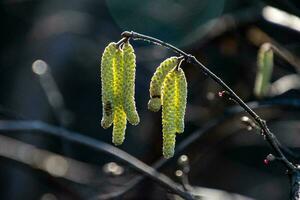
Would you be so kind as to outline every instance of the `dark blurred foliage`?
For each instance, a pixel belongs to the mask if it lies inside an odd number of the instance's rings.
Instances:
[[[299,32],[285,27],[268,22],[262,16],[262,8],[268,4],[299,16],[300,4],[298,0],[241,0],[189,0],[147,0],[143,1],[133,0],[128,1],[114,0],[75,0],[71,1],[53,0],[3,0],[0,4],[1,27],[0,38],[1,45],[0,62],[0,119],[33,119],[68,128],[106,142],[111,143],[111,129],[103,130],[100,126],[101,113],[100,90],[100,57],[103,50],[109,42],[119,40],[121,31],[132,30],[157,37],[173,44],[193,54],[226,82],[246,101],[256,101],[252,93],[256,69],[256,56],[259,45],[270,38],[299,57],[300,47]],[[263,160],[270,150],[259,134],[249,134],[238,125],[241,114],[231,114],[227,108],[235,104],[218,97],[219,87],[193,66],[184,65],[188,83],[188,101],[185,133],[177,137],[179,144],[195,131],[216,122],[213,128],[190,145],[183,152],[189,156],[191,161],[190,181],[192,185],[220,189],[244,195],[256,199],[286,199],[288,195],[288,180],[280,164],[263,165]],[[55,178],[44,172],[8,158],[1,157],[0,169],[1,179],[0,199],[11,200],[24,199],[88,199],[100,193],[113,191],[136,174],[127,166],[123,166],[125,170],[122,176],[115,178],[108,178],[102,170],[103,164],[116,160],[109,156],[95,152],[91,149],[52,137],[41,136],[37,133],[19,133],[13,132],[5,134],[42,149],[75,159],[92,166],[96,175],[89,184],[80,184],[60,178]],[[149,81],[157,65],[172,53],[164,48],[133,41],[137,56],[136,101],[142,122],[136,128],[128,124],[126,141],[120,148],[149,164],[159,159],[161,155],[161,129],[160,114],[147,111]],[[300,92],[296,89],[287,92],[278,97],[268,99],[270,104],[260,113],[269,120],[271,129],[288,146],[299,147],[299,110],[285,106],[278,108],[271,104],[276,98],[299,102]],[[38,76],[32,72],[32,63],[37,59],[41,59],[48,63],[53,77],[63,98],[64,105],[62,118],[57,116],[57,111],[51,106]],[[124,196],[128,199],[163,199],[167,198],[164,190],[147,179]],[[276,57],[275,61],[274,80],[288,74],[295,73],[294,68]],[[176,167],[176,158],[168,162],[161,170],[173,178]],[[260,37],[260,32],[268,37]]]

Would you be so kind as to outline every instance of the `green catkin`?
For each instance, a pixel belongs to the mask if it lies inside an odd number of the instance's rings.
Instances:
[[[164,133],[163,134],[163,155],[165,158],[169,158],[173,157],[175,149],[176,138],[176,134]]]
[[[126,122],[126,114],[125,114],[123,105],[124,99],[124,92],[123,88],[124,82],[124,68],[123,51],[119,48],[116,52],[115,61],[113,66],[114,82],[114,113],[114,118],[113,122],[114,124],[112,138],[112,142],[116,145],[121,145],[123,142],[125,138]]]
[[[175,124],[176,122],[177,133],[183,133],[184,131],[184,119],[186,107],[187,97],[187,85],[186,78],[184,72],[180,67],[178,70],[175,70],[176,76],[176,82],[175,91],[176,99],[175,97],[176,107],[176,115],[177,113]]]
[[[257,60],[257,70],[255,84],[254,90],[254,94],[258,97],[262,97],[266,95],[267,95],[269,89],[270,83],[271,78],[273,70],[273,51],[270,45],[271,44],[266,43],[264,44],[263,44],[259,50]]]
[[[176,123],[176,105],[175,98],[176,96],[175,92],[176,80],[176,75],[175,68],[168,73],[163,82],[162,87],[162,121],[163,143],[163,155],[165,158],[169,158],[173,156],[175,147],[175,139],[177,130]]]
[[[101,121],[101,125],[104,129],[108,128],[112,125],[113,121],[113,95],[114,97],[113,90],[113,68],[116,51],[117,48],[116,43],[111,42],[105,49],[102,56],[101,63],[101,76],[102,94],[102,98],[103,116]]]
[[[162,84],[165,78],[169,71],[175,67],[178,63],[178,57],[171,57],[162,62],[156,70],[152,78],[151,77],[150,87],[149,92],[150,90],[150,99],[148,103],[148,109],[155,112],[159,111],[161,107],[161,92]]]
[[[127,121],[133,125],[137,125],[139,123],[140,119],[137,111],[136,108],[134,94],[135,96],[135,82],[136,62],[136,58],[134,53],[134,49],[128,41],[123,45],[124,59],[124,70],[125,68],[124,75],[124,109],[127,116]]]
[[[121,145],[124,141],[125,137],[126,123],[126,115],[122,107],[123,106],[117,105],[115,109],[114,116],[113,124],[114,122],[113,131],[112,140],[113,144],[117,145]]]
[[[162,117],[163,133],[175,133],[177,132],[176,128],[176,124],[175,122],[177,114],[176,113],[176,92],[175,94],[176,88],[175,89],[176,83],[176,72],[174,68],[173,70],[169,72],[165,78],[165,79],[162,86]]]

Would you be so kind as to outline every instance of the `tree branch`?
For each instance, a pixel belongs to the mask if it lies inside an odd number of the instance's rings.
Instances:
[[[282,162],[287,169],[293,174],[291,178],[291,184],[292,186],[291,191],[291,195],[290,199],[295,199],[300,200],[299,194],[300,188],[299,177],[299,170],[293,163],[288,160],[282,151],[280,147],[282,146],[274,134],[268,128],[265,120],[261,119],[261,117],[248,106],[235,92],[215,74],[212,72],[204,65],[193,56],[167,43],[152,37],[141,34],[132,31],[130,32],[126,31],[121,34],[121,36],[127,38],[131,38],[135,40],[143,40],[153,44],[156,44],[170,49],[176,53],[184,57],[187,62],[199,67],[202,71],[212,79],[224,89],[234,101],[242,107],[253,119],[261,129],[262,133],[269,144],[275,153],[278,158],[278,161]]]
[[[288,160],[285,156],[280,148],[280,144],[275,135],[271,132],[267,126],[265,121],[258,116],[234,91],[215,74],[212,72],[192,55],[188,54],[181,50],[167,43],[155,38],[145,35],[134,32],[125,31],[121,35],[122,37],[131,38],[135,40],[143,40],[153,44],[156,44],[170,49],[176,53],[184,57],[187,62],[197,66],[207,75],[211,78],[225,90],[236,103],[240,105],[253,119],[259,126],[262,130],[262,132],[268,142],[276,154],[276,156],[280,158],[281,162],[285,165],[286,168],[292,171],[296,169],[295,165]]]
[[[73,142],[85,145],[96,150],[101,151],[108,154],[113,156],[119,159],[130,166],[137,171],[147,176],[151,179],[159,184],[173,193],[177,194],[183,198],[188,200],[194,199],[191,194],[187,192],[180,186],[165,175],[157,171],[153,168],[139,160],[133,156],[111,145],[94,139],[83,135],[79,133],[67,130],[63,128],[56,127],[39,121],[19,121],[11,120],[7,121],[3,120],[0,123],[0,131],[40,131],[44,133],[66,139]]]

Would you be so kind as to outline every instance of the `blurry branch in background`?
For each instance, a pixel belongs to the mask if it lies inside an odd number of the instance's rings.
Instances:
[[[54,114],[58,121],[61,126],[67,127],[71,122],[73,117],[71,112],[66,109],[63,96],[59,89],[51,72],[50,68],[46,62],[42,60],[36,60],[32,65],[32,71],[38,76],[40,84],[46,96],[50,106],[53,110]]]
[[[255,122],[261,128],[261,132],[265,139],[269,144],[274,151],[276,156],[277,160],[281,162],[291,174],[299,175],[300,173],[294,173],[300,171],[297,165],[289,161],[286,156],[287,152],[284,154],[281,148],[280,149],[281,145],[277,138],[269,129],[265,121],[240,98],[227,84],[222,81],[222,79],[212,72],[192,55],[186,53],[180,49],[158,39],[145,35],[131,31],[132,32],[126,31],[121,34],[121,36],[129,39],[131,38],[135,40],[140,40],[151,43],[151,44],[160,45],[166,48],[170,49],[179,55],[184,57],[185,61],[199,67],[205,75],[209,76],[213,80],[224,89],[229,96],[248,113]],[[297,190],[300,194],[300,187],[291,189],[291,191]],[[291,182],[291,186],[300,186],[298,185]],[[295,178],[292,178],[291,181],[295,180]],[[291,199],[295,199],[292,196]]]
[[[294,15],[291,14],[277,8],[269,6],[265,6],[267,7],[264,7],[262,13],[264,18],[268,21],[281,25],[294,30],[300,32],[300,19],[298,16]]]
[[[254,44],[255,45],[259,47],[265,43],[268,43],[274,52],[274,54],[278,56],[285,61],[291,65],[295,69],[298,74],[300,74],[300,59],[273,39],[260,29],[256,27],[253,27],[248,30],[247,35],[248,40]]]
[[[183,40],[188,40],[188,38],[199,37],[198,35],[203,35],[203,37],[197,43],[197,45],[198,49],[200,45],[204,45],[206,43],[230,30],[234,29],[242,24],[253,22],[261,17],[262,7],[261,5],[257,6],[257,5],[251,7],[234,12],[226,14],[214,19],[209,20],[209,21],[202,25],[198,28],[191,34],[186,36]]]
[[[173,193],[178,195],[186,199],[195,199],[179,185],[163,174],[158,172],[153,168],[144,163],[133,156],[111,145],[94,139],[75,132],[66,130],[66,129],[53,126],[42,122],[36,121],[13,121],[15,120],[6,121],[2,120],[0,123],[0,131],[39,131],[42,133],[50,135],[55,136],[77,143],[84,145],[93,149],[99,151],[106,153],[117,158],[131,167],[137,171],[148,177]]]
[[[175,175],[180,179],[184,189],[187,191],[189,191],[193,190],[193,189],[189,182],[189,178],[188,175],[189,175],[190,169],[189,159],[187,155],[182,155],[178,158],[177,162],[179,169],[175,171]]]
[[[30,167],[44,171],[55,177],[59,177],[78,183],[83,184],[87,184],[97,177],[98,172],[97,168],[79,161],[56,154],[45,150],[40,149],[34,146],[6,136],[0,135],[0,156],[1,156],[29,165]]]
[[[196,144],[199,145],[200,139],[205,140],[205,137],[211,136],[215,139],[214,145],[210,142],[205,149],[201,153],[206,155],[216,147],[216,143],[227,137],[241,129],[246,129],[250,132],[249,126],[251,126],[251,130],[257,130],[258,126],[248,117],[243,115],[243,110],[239,107],[234,107],[232,111],[224,117],[207,122],[201,129],[189,134],[189,136],[176,146],[175,157],[183,153],[189,147]],[[255,103],[257,102],[250,103],[252,109],[259,110],[268,119],[272,119],[277,118],[287,111],[285,106],[292,107],[292,110],[296,110],[300,108],[300,101],[293,99],[282,99],[276,102],[272,101],[266,102],[262,105]],[[145,176],[139,175],[127,182],[127,184],[111,192],[103,194],[100,194],[91,200],[98,199],[114,199],[120,197],[124,195],[128,192],[134,189],[139,183],[145,179]],[[206,199],[206,198],[211,199],[214,197],[226,193],[219,190],[214,191],[210,189],[202,187],[192,186],[193,194],[197,193],[197,196],[201,196],[201,198]],[[236,126],[231,126],[230,133],[226,133],[219,131],[217,131],[222,124],[226,123],[227,120],[230,120]],[[158,169],[162,167],[171,161],[163,158],[162,157],[152,165],[153,168]],[[241,124],[235,123],[234,120],[236,115],[242,115],[242,117],[235,119],[241,122]],[[230,194],[228,193],[220,199],[226,199],[225,196],[230,196]],[[217,135],[210,136],[216,131]],[[269,110],[272,110],[272,114],[270,116]],[[231,198],[228,197],[228,199],[234,199],[232,195]],[[237,199],[241,199],[243,198],[234,197]],[[289,149],[285,149],[285,151],[290,151]],[[295,154],[294,158],[295,157],[299,158]]]
[[[272,96],[276,96],[288,91],[288,90],[295,89],[300,89],[300,76],[296,74],[289,74],[291,75],[286,75],[280,78],[272,83],[270,89],[270,95]]]

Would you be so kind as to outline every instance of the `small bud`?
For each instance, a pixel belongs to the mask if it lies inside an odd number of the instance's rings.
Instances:
[[[267,165],[269,164],[269,160],[268,159],[264,159],[264,164]]]
[[[272,154],[268,154],[266,158],[268,161],[273,161],[277,158]]]
[[[187,155],[181,155],[178,160],[179,161],[177,161],[179,165],[184,165],[188,164],[189,160]]]
[[[175,174],[177,177],[182,177],[183,173],[182,170],[177,170],[176,169]]]
[[[218,96],[221,97],[223,97],[226,91],[220,91],[219,93],[218,91]]]

